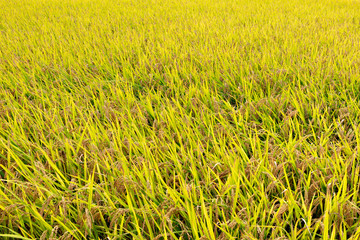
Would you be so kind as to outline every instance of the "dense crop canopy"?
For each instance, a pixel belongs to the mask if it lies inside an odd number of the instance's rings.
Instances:
[[[360,2],[355,0],[31,0],[0,0],[0,239],[315,239],[360,239],[360,157]]]

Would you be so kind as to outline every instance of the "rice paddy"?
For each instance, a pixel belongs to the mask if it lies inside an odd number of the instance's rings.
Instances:
[[[360,2],[355,0],[162,0],[0,0],[0,239],[157,239],[196,239],[200,240],[227,239],[360,239]]]

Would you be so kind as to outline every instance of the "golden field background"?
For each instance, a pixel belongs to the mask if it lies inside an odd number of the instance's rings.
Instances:
[[[360,2],[355,0],[289,0],[285,1],[213,0],[142,0],[26,0],[0,1],[0,238],[5,239],[352,239],[360,239],[359,159],[360,137],[359,115],[360,85]]]

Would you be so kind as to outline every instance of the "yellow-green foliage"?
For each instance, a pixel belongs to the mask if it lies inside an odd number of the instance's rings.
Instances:
[[[360,239],[360,158],[358,154],[360,149],[360,2],[356,0],[0,0],[0,238],[5,239],[312,239]]]

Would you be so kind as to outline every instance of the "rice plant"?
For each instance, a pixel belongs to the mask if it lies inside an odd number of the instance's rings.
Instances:
[[[231,239],[360,239],[360,1],[354,0],[71,0],[0,0],[0,239],[164,239],[175,240],[196,239],[200,240]]]

